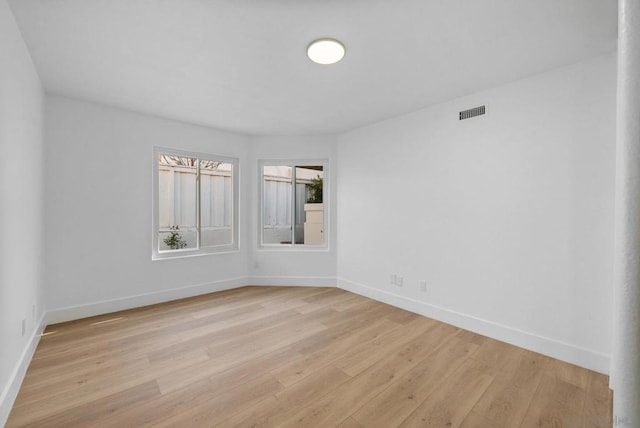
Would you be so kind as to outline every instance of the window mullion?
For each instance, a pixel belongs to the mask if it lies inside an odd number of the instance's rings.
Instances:
[[[197,164],[196,167],[196,248],[199,250],[201,247],[201,185],[200,162],[199,158],[195,160]]]
[[[292,239],[291,244],[293,247],[296,243],[296,202],[297,204],[296,197],[296,166],[292,164],[291,168],[292,174],[292,212],[291,216],[292,232]]]

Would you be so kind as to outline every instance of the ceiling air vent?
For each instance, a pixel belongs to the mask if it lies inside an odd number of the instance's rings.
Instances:
[[[487,106],[483,105],[481,106],[469,109],[459,112],[459,120],[463,120],[483,115],[486,113],[486,107]]]

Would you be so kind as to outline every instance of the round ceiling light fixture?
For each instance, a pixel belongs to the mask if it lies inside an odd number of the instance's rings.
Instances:
[[[323,65],[328,65],[337,63],[345,56],[345,46],[338,40],[327,38],[322,38],[312,41],[307,48],[307,55],[312,62]]]

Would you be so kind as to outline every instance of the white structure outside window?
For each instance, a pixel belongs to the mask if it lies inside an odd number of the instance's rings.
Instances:
[[[228,157],[163,148],[153,148],[153,259],[168,258],[238,250],[238,159]]]

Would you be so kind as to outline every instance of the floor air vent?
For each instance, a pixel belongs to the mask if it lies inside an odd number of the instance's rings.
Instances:
[[[486,107],[487,106],[483,105],[481,106],[469,109],[459,112],[459,120],[463,120],[483,115],[486,113]]]

